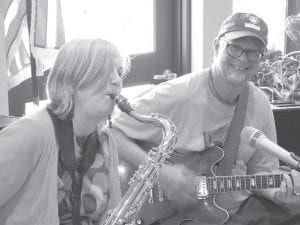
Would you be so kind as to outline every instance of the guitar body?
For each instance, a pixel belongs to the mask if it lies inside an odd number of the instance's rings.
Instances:
[[[229,216],[228,212],[224,209],[217,205],[217,194],[209,196],[205,199],[199,200],[197,205],[183,211],[178,212],[171,202],[166,201],[160,202],[156,199],[154,204],[145,203],[140,211],[139,217],[141,218],[143,224],[149,225],[157,220],[163,225],[202,225],[223,224],[228,220]],[[215,176],[213,169],[214,165],[222,159],[224,155],[223,149],[215,146],[200,152],[192,152],[183,156],[173,153],[168,161],[175,164],[183,165],[195,172],[197,175],[201,175],[209,177]],[[154,193],[157,192],[154,188]]]
[[[166,160],[175,165],[181,165],[189,169],[194,172],[199,180],[192,184],[187,183],[186,185],[194,185],[199,184],[197,192],[202,198],[189,208],[179,207],[172,202],[167,200],[164,195],[164,201],[160,202],[159,197],[158,185],[153,186],[153,194],[154,204],[150,204],[146,201],[139,212],[137,219],[140,219],[137,224],[150,225],[157,225],[156,220],[161,225],[214,225],[223,224],[229,219],[229,213],[223,208],[227,208],[224,204],[224,196],[227,192],[242,191],[248,191],[279,188],[284,178],[284,173],[275,173],[244,175],[222,176],[216,176],[215,170],[217,166],[214,166],[224,158],[224,152],[221,147],[214,146],[212,147],[200,152],[191,152],[187,154],[181,155],[175,152],[171,154],[171,158]],[[121,179],[121,183],[129,179]],[[124,187],[123,191],[128,188]],[[126,165],[130,167],[130,164]],[[197,197],[195,192],[195,198]]]

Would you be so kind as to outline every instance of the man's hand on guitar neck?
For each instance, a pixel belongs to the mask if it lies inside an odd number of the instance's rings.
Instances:
[[[164,193],[164,197],[168,199],[172,203],[176,209],[181,210],[185,210],[190,207],[196,204],[197,202],[196,178],[196,174],[191,170],[182,165],[168,165],[164,164],[160,172],[160,176],[159,181]]]
[[[287,175],[289,174],[284,174],[284,179],[282,182],[278,191],[274,193],[273,200],[274,202],[278,204],[283,205],[294,203],[296,203],[300,204],[300,173],[294,170],[291,171],[291,176]]]

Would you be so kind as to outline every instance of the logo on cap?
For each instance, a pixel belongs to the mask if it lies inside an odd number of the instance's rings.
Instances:
[[[259,20],[256,16],[251,15],[250,14],[248,18],[249,20],[252,24],[258,24]]]
[[[256,24],[260,23],[259,22],[259,20],[256,16],[252,15],[249,15],[248,18],[250,23],[245,23],[245,27],[251,28],[256,30],[259,31],[260,31],[260,26]]]

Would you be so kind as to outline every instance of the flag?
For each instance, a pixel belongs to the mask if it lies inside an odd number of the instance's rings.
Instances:
[[[61,5],[60,0],[31,0],[30,31],[29,35],[27,20],[26,0],[0,0],[0,6],[4,14],[5,41],[8,81],[8,90],[16,86],[25,80],[31,77],[30,51],[36,59],[37,65],[37,76],[42,75],[44,70],[47,69],[47,60],[53,60],[58,50],[64,43],[64,30],[61,11]]]
[[[30,42],[33,55],[38,59],[49,60],[53,60],[61,46],[65,43],[65,39],[63,22],[61,4],[60,0],[32,0],[31,28],[30,33]]]

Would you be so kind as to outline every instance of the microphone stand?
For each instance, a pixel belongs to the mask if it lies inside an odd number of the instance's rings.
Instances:
[[[298,171],[299,173],[300,171],[300,156],[299,156],[293,152],[289,152],[289,153],[291,157],[292,158],[296,161],[298,162],[297,166],[293,166],[290,164],[280,159],[281,162],[285,164],[280,165],[280,169],[287,172],[291,172],[292,169],[294,169]]]

